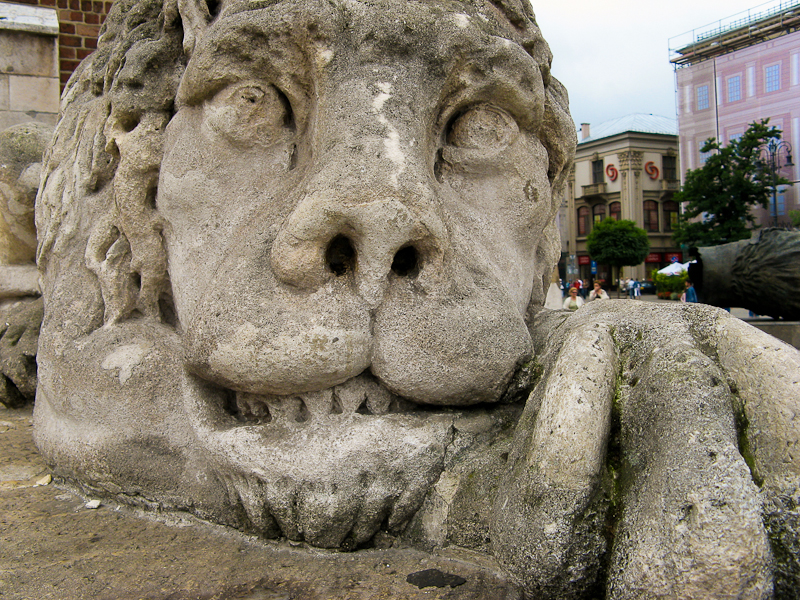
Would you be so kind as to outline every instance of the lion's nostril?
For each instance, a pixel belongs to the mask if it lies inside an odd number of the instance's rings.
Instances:
[[[419,262],[417,250],[412,246],[407,246],[399,250],[395,255],[390,269],[398,276],[408,276],[413,277],[419,272]]]
[[[354,270],[356,254],[352,244],[348,238],[342,235],[338,235],[331,240],[326,252],[326,265],[335,275],[340,276],[350,271]]]

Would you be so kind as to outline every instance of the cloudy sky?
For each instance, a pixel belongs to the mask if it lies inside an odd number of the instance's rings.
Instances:
[[[553,52],[552,73],[565,84],[569,93],[571,113],[576,123],[586,122],[596,125],[608,120],[634,113],[651,113],[675,118],[674,71],[669,59],[670,38],[691,42],[691,30],[704,30],[710,24],[724,24],[747,17],[748,9],[753,14],[779,6],[779,0],[767,2],[756,0],[672,0],[665,2],[634,0],[572,0],[564,3],[545,0],[531,0],[540,27]]]

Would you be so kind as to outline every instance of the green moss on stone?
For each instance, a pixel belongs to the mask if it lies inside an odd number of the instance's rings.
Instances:
[[[754,482],[761,488],[763,484],[763,479],[757,472],[755,461],[748,435],[749,423],[743,404],[736,401],[734,413],[736,424],[738,449],[749,469]]]

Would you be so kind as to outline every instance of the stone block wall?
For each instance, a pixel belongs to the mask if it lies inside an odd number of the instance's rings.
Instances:
[[[20,123],[33,121],[54,126],[58,116],[60,84],[59,73],[58,40],[59,27],[55,10],[16,4],[0,3],[0,130]]]
[[[97,47],[97,39],[100,27],[112,5],[112,1],[94,0],[16,0],[17,3],[56,9],[59,23],[59,70],[60,88],[63,88],[70,76],[82,59],[89,55]]]

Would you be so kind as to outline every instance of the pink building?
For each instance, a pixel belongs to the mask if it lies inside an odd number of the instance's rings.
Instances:
[[[782,130],[782,138],[800,153],[800,2],[774,2],[771,8],[758,7],[759,12],[750,11],[730,18],[711,29],[691,31],[691,40],[674,46],[672,62],[676,65],[678,123],[682,172],[700,167],[704,161],[700,149],[708,138],[712,137],[724,144],[742,134],[753,121],[769,118],[770,124]],[[770,225],[777,214],[778,225],[790,225],[788,211],[800,209],[797,185],[780,186],[777,191],[777,202],[766,209],[756,209],[759,224]],[[800,180],[800,160],[792,153],[795,166],[782,168],[779,174],[793,182]],[[786,163],[786,153],[780,153],[781,166]]]

